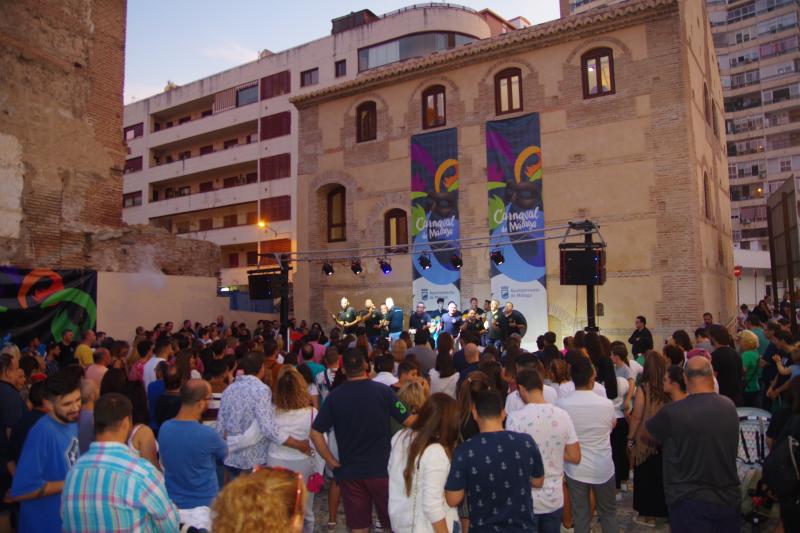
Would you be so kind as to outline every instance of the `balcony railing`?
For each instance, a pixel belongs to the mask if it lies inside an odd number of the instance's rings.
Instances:
[[[247,142],[242,143],[218,150],[213,150],[195,155],[189,155],[184,157],[176,158],[164,156],[164,157],[154,157],[154,167],[158,167],[166,164],[170,164],[190,159],[202,157],[208,155],[212,155],[217,153],[236,149],[237,148],[244,147],[257,142],[257,133],[252,133],[248,138]]]

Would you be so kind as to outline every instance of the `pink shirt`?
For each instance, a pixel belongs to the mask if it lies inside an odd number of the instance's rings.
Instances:
[[[325,346],[316,342],[310,342],[309,344],[314,348],[314,354],[312,360],[316,363],[321,363],[324,357],[326,350]]]
[[[102,379],[108,369],[104,365],[93,364],[86,368],[85,375],[86,379],[90,379],[96,383],[99,389],[101,385]]]

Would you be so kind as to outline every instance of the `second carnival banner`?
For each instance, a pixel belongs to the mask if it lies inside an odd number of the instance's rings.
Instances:
[[[545,251],[545,241],[530,241],[530,239],[543,236],[544,221],[542,191],[542,157],[539,113],[509,119],[486,122],[488,213],[492,250],[500,249],[505,260],[500,266],[490,261],[490,269],[492,297],[501,303],[512,302],[515,309],[525,316],[528,327],[522,344],[530,346],[537,336],[548,330]]]
[[[459,216],[458,207],[459,185],[457,130],[455,128],[412,136],[410,145],[411,165],[411,234],[415,252],[426,252],[431,266],[426,269],[421,267],[418,254],[413,257],[413,302],[423,302],[429,310],[435,308],[437,298],[443,298],[447,302],[451,300],[460,303],[460,271],[450,263],[454,253],[460,254],[457,243],[459,236]]]

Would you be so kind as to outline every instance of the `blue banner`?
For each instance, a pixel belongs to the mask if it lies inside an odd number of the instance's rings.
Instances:
[[[429,308],[433,308],[438,297],[460,303],[460,270],[453,266],[451,259],[456,254],[460,257],[458,246],[459,230],[458,196],[459,190],[457,129],[448,129],[412,136],[410,145],[411,165],[411,234],[415,252],[423,251],[429,261],[428,268],[423,268],[416,254],[413,261],[413,286],[414,302],[421,301]]]

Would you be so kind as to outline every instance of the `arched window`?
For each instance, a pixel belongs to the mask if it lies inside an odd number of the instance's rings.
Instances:
[[[703,190],[704,205],[705,217],[710,220],[712,217],[711,194],[710,183],[707,173],[704,173]]]
[[[327,193],[327,242],[340,242],[346,240],[346,189],[342,186],[337,186]]]
[[[584,98],[592,98],[616,93],[615,92],[615,83],[614,74],[613,53],[610,48],[605,47],[603,48],[595,48],[583,54],[581,59],[582,65],[582,77]]]
[[[394,247],[389,251],[397,252],[401,252],[405,253],[407,250],[406,246],[408,243],[408,235],[407,216],[404,210],[395,208],[385,213],[384,220],[385,246]]]
[[[377,120],[376,103],[373,101],[368,101],[360,104],[357,108],[356,112],[357,142],[362,142],[375,140],[377,136]]]
[[[422,94],[422,117],[423,129],[438,127],[446,125],[445,96],[445,88],[441,85],[435,85],[426,89]]]
[[[500,114],[518,111],[522,110],[521,70],[517,68],[508,68],[500,72],[495,75],[495,92],[496,114]]]

